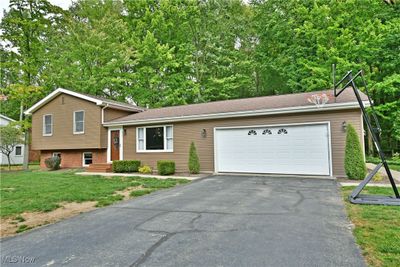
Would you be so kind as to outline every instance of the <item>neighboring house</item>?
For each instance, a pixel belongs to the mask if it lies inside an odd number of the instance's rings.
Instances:
[[[32,140],[34,149],[42,149],[42,160],[53,155],[61,155],[63,167],[79,167],[94,163],[104,163],[124,159],[136,159],[155,168],[158,160],[166,159],[175,161],[177,172],[186,172],[188,168],[189,147],[192,140],[196,145],[202,172],[223,172],[289,174],[335,176],[345,176],[344,168],[345,130],[347,124],[354,125],[363,143],[363,125],[360,108],[351,90],[346,90],[339,98],[330,100],[322,109],[307,101],[309,97],[317,92],[249,98],[161,108],[145,110],[139,107],[61,89],[58,89],[25,112],[31,114],[33,123]],[[363,100],[367,101],[366,96],[362,93]]]
[[[22,144],[17,144],[19,145],[15,146],[13,151],[10,155],[10,160],[11,164],[21,164],[23,163],[24,151],[24,145]],[[16,121],[4,115],[0,114],[0,126],[5,126],[12,122],[14,122]],[[1,156],[0,160],[0,165],[7,165],[8,163],[8,161],[7,156],[1,153],[0,152]]]

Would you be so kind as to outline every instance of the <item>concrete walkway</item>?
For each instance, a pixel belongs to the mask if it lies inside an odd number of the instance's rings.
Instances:
[[[210,175],[208,174],[201,175],[175,176],[176,175],[170,176],[165,176],[148,174],[132,173],[115,173],[95,172],[78,172],[77,175],[86,175],[84,176],[98,175],[107,177],[111,177],[115,176],[120,177],[138,177],[149,178],[166,179],[170,178],[175,179],[179,179],[196,180]]]

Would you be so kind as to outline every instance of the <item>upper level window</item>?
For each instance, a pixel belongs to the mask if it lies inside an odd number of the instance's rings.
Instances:
[[[48,114],[43,116],[43,136],[51,136],[53,132],[53,116],[50,114]]]
[[[84,120],[85,115],[84,111],[76,111],[74,112],[73,125],[73,133],[76,134],[83,134],[84,132]]]
[[[173,126],[158,126],[156,127],[137,127],[137,137],[136,139],[137,149],[138,152],[173,152]]]

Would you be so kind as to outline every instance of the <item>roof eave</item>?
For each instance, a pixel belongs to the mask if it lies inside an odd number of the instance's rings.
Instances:
[[[246,117],[266,115],[274,115],[296,113],[302,112],[303,113],[319,111],[328,111],[350,109],[355,109],[360,108],[358,102],[347,102],[345,103],[340,103],[326,104],[324,108],[319,108],[313,105],[303,106],[290,107],[286,108],[279,108],[258,110],[254,110],[234,112],[217,113],[209,114],[205,114],[182,116],[159,118],[136,120],[120,121],[112,122],[105,122],[103,125],[107,127],[118,126],[141,125],[147,124],[166,123],[174,122],[191,121],[211,119],[235,118],[240,117]],[[370,106],[369,101],[363,101],[364,106],[366,107]]]

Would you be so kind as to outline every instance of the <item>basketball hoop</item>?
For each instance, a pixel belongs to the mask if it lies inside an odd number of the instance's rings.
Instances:
[[[311,103],[315,104],[317,107],[318,108],[322,108],[325,104],[329,102],[330,98],[326,93],[320,93],[316,94],[310,95],[312,96],[306,99]]]

